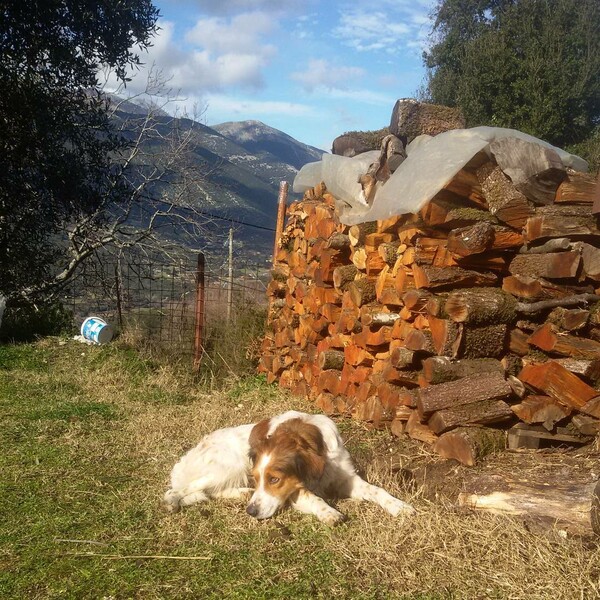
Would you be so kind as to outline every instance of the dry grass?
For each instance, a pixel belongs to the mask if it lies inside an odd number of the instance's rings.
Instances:
[[[1,513],[0,594],[4,598],[110,598],[392,598],[434,599],[449,598],[551,598],[555,600],[600,597],[600,552],[594,540],[562,537],[555,532],[535,533],[515,519],[459,513],[442,500],[430,502],[420,490],[407,491],[397,471],[398,467],[435,460],[413,442],[395,440],[384,432],[368,432],[362,424],[346,420],[338,423],[348,446],[369,480],[414,503],[419,515],[409,519],[394,519],[372,505],[342,501],[338,507],[350,517],[346,524],[331,530],[307,516],[287,511],[264,524],[248,518],[240,502],[217,502],[194,507],[173,516],[163,512],[160,503],[173,462],[205,433],[219,427],[249,422],[291,408],[313,410],[311,406],[251,378],[225,391],[207,395],[186,372],[139,359],[132,351],[115,348],[93,348],[52,340],[33,346],[17,347],[0,356],[10,359],[0,371],[0,396],[8,450],[2,459],[3,507]]]

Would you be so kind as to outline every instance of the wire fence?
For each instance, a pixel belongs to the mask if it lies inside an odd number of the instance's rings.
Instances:
[[[266,309],[266,289],[269,279],[269,264],[255,262],[234,258],[231,266],[219,258],[210,258],[204,266],[203,287],[199,286],[198,256],[169,262],[149,256],[132,253],[125,256],[98,256],[84,264],[65,290],[63,302],[73,313],[75,324],[80,326],[87,316],[100,316],[110,323],[119,334],[138,344],[149,345],[178,356],[191,358],[198,342],[205,351],[218,321],[219,329],[227,326],[235,328],[242,312],[253,306],[254,310]],[[199,319],[203,327],[203,339],[197,340],[197,326]]]

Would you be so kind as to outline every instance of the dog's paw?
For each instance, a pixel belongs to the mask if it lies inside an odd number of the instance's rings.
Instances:
[[[180,497],[178,493],[170,488],[165,494],[163,500],[163,505],[165,510],[170,513],[177,513],[180,509]]]
[[[331,527],[335,526],[346,521],[347,517],[343,514],[336,510],[330,507],[329,510],[322,512],[317,515],[320,521],[327,525]]]
[[[416,514],[416,511],[413,506],[400,500],[396,498],[390,498],[384,503],[383,508],[393,516],[396,517],[400,515],[405,515],[407,516]]]

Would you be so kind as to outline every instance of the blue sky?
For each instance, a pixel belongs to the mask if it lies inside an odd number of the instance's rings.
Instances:
[[[436,0],[175,0],[155,0],[161,14],[159,32],[150,51],[142,56],[145,66],[128,85],[128,93],[139,93],[146,85],[148,68],[152,65],[169,81],[168,85],[179,97],[179,108],[201,113],[200,120],[209,125],[227,121],[255,119],[279,129],[308,144],[329,150],[333,139],[345,131],[377,129],[388,124],[396,98],[413,96],[424,77],[421,54],[430,30],[429,15]]]

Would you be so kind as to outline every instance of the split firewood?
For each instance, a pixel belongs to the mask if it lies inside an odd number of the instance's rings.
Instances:
[[[498,166],[488,163],[477,170],[477,176],[481,184],[482,192],[488,204],[490,213],[503,222],[512,227],[519,229],[524,226],[528,218],[534,215],[534,207],[522,193],[515,189],[510,180]]]
[[[353,282],[359,272],[357,268],[353,265],[345,265],[336,267],[333,272],[332,281],[335,288],[340,291],[345,291],[350,283]]]
[[[413,439],[424,442],[429,445],[433,445],[436,441],[438,437],[426,423],[421,422],[417,411],[413,411],[406,423],[405,430],[408,435]]]
[[[389,130],[394,135],[408,143],[418,136],[424,134],[433,136],[452,129],[461,129],[465,127],[465,120],[460,109],[422,102],[410,98],[398,99],[392,113]]]
[[[513,416],[512,410],[508,404],[501,400],[483,400],[483,401],[456,406],[440,410],[436,412],[428,419],[427,423],[431,430],[438,435],[461,425],[479,424],[483,425],[496,423],[508,420]]]
[[[367,222],[351,226],[348,232],[348,234],[351,246],[355,247],[355,246],[364,244],[364,242],[366,235],[377,232],[377,222]]]
[[[504,374],[504,368],[498,360],[485,358],[481,359],[465,360],[453,361],[448,358],[439,356],[426,358],[422,362],[422,370],[425,380],[431,385],[454,381],[465,377],[478,376],[484,374],[495,373],[501,376]]]
[[[443,458],[456,460],[465,466],[473,466],[481,459],[489,454],[506,449],[506,435],[504,431],[496,429],[481,427],[459,427],[441,435],[433,446],[433,450]]]
[[[539,204],[551,204],[554,200],[558,186],[567,177],[566,170],[556,150],[518,138],[508,137],[494,140],[490,145],[490,150],[500,168],[511,180],[514,186],[528,198]]]
[[[551,311],[547,318],[547,321],[555,325],[560,329],[564,331],[576,331],[584,329],[588,324],[590,316],[590,311],[582,309],[569,309],[562,307],[557,307]]]
[[[327,240],[327,247],[338,250],[348,250],[350,247],[350,239],[347,234],[339,233],[335,233]]]
[[[562,472],[545,469],[537,475],[532,471],[525,481],[519,474],[496,474],[490,473],[480,474],[473,480],[465,483],[465,489],[458,497],[458,506],[495,514],[517,516],[521,518],[533,519],[537,522],[544,521],[554,529],[562,529],[578,535],[600,534],[600,485],[596,479],[565,479]]]
[[[375,285],[373,281],[367,278],[363,278],[349,283],[347,287],[347,291],[351,298],[355,306],[360,307],[374,301],[376,297]]]
[[[524,229],[525,236],[528,242],[542,238],[549,238],[568,237],[572,239],[579,239],[583,236],[593,236],[598,237],[600,234],[595,217],[591,214],[588,206],[566,205],[552,205],[537,208],[535,214],[528,219]]]
[[[565,358],[561,359],[555,359],[553,360],[562,366],[572,373],[589,380],[595,382],[600,380],[600,358],[590,359]]]
[[[468,227],[453,229],[448,236],[448,245],[447,247],[450,252],[459,256],[467,256],[484,252],[493,245],[494,239],[494,229],[491,223],[483,221]]]
[[[341,371],[344,365],[345,360],[344,357],[344,353],[339,351],[333,350],[328,350],[323,352],[319,355],[318,364],[320,369],[325,370],[333,369]]]
[[[507,325],[503,324],[480,326],[467,326],[460,324],[461,331],[460,336],[460,343],[457,355],[458,358],[470,359],[485,358],[499,358],[505,353],[506,349],[509,345],[509,329]]]
[[[444,307],[445,311],[454,322],[467,323],[475,325],[488,324],[510,323],[516,319],[516,301],[512,295],[508,294],[497,288],[476,288],[455,291],[449,294]]]
[[[519,375],[519,379],[535,390],[540,390],[563,404],[600,419],[600,407],[596,401],[599,395],[598,391],[585,383],[578,377],[553,360],[544,363],[526,365]]]
[[[510,398],[512,394],[510,386],[505,380],[502,373],[497,372],[479,373],[456,380],[423,388],[418,391],[417,408],[421,417],[426,418],[434,412],[453,407],[490,400],[502,400]]]
[[[519,254],[514,257],[510,263],[509,271],[512,275],[516,275],[534,277],[540,277],[550,279],[576,278],[581,260],[581,255],[577,252],[557,252],[559,253],[535,254]]]
[[[546,323],[535,331],[528,339],[528,343],[539,348],[543,351],[576,358],[593,359],[598,358],[600,351],[600,342],[584,338],[557,332],[555,327],[550,323]]]
[[[390,353],[390,364],[394,367],[400,369],[411,368],[414,364],[416,359],[415,352],[405,347],[400,346],[396,346]]]
[[[567,177],[558,187],[554,202],[562,204],[566,203],[575,204],[586,204],[591,205],[594,201],[594,195],[597,183],[595,179],[592,175],[570,170]]]
[[[413,265],[413,272],[416,289],[424,288],[431,289],[457,287],[488,286],[497,284],[497,277],[491,273],[482,273],[468,270],[457,267],[451,268],[444,268]]]
[[[511,407],[514,413],[524,422],[530,424],[542,424],[547,430],[551,431],[554,427],[556,423],[564,419],[570,414],[571,410],[550,396],[536,395],[531,395],[522,400],[522,402]]]

